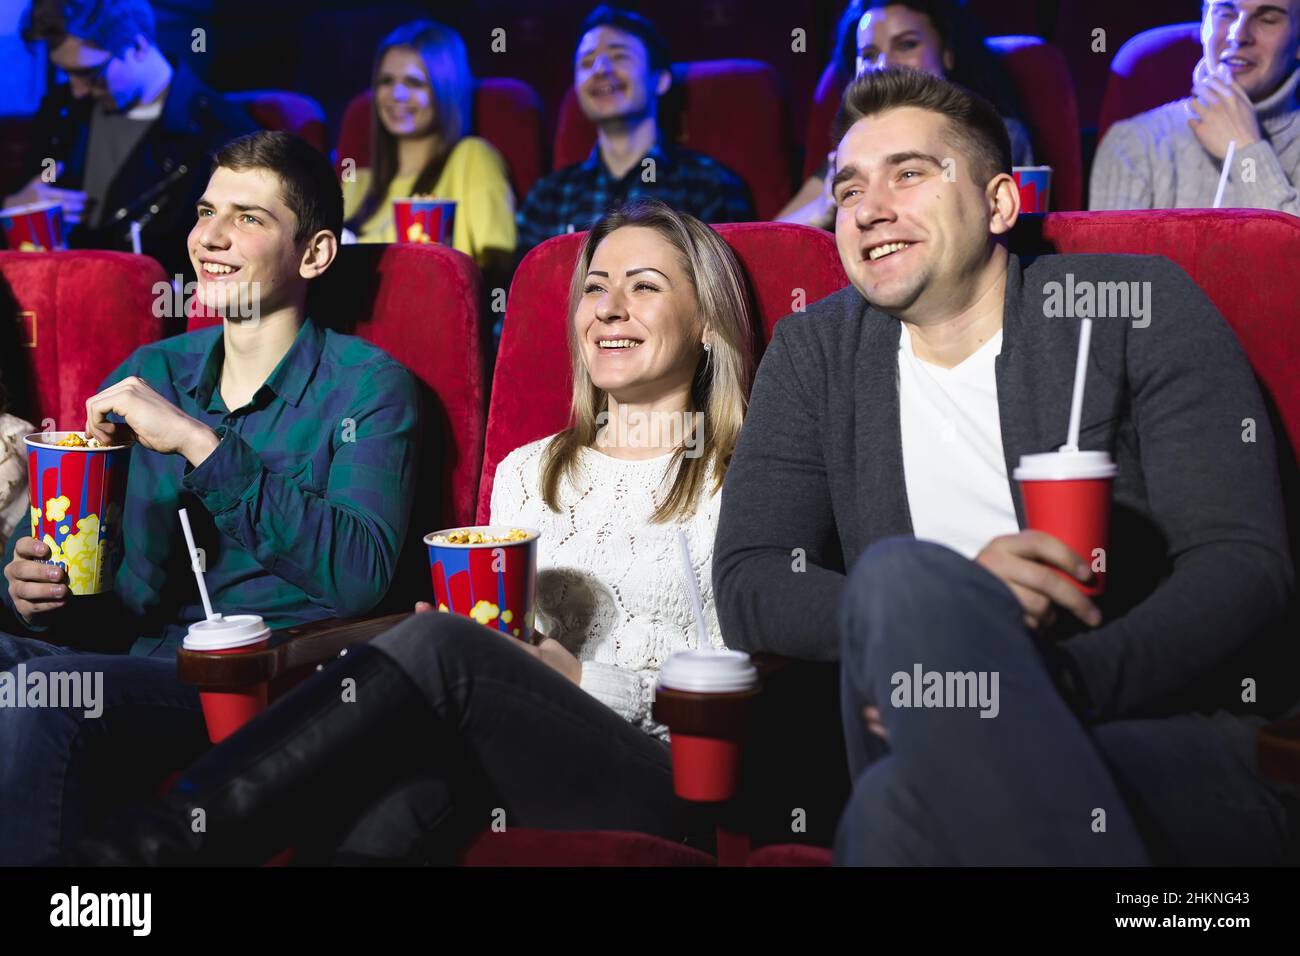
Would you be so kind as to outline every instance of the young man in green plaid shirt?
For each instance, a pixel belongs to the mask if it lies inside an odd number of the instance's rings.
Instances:
[[[138,349],[87,402],[87,432],[106,442],[134,439],[123,522],[124,556],[111,594],[68,602],[66,571],[45,563],[46,545],[15,534],[5,564],[4,600],[27,633],[0,636],[0,672],[23,663],[25,674],[103,673],[102,715],[88,718],[82,709],[0,707],[0,864],[33,862],[53,853],[127,788],[188,764],[207,744],[197,693],[175,679],[175,652],[189,623],[204,617],[177,512],[187,507],[214,607],[223,613],[259,613],[273,629],[325,617],[362,615],[385,597],[406,535],[421,426],[416,383],[400,363],[367,342],[319,328],[304,315],[308,282],[328,269],[337,252],[343,210],[340,189],[326,158],[288,134],[261,132],[237,139],[221,150],[188,240],[202,306],[228,316],[219,327],[190,333]]]

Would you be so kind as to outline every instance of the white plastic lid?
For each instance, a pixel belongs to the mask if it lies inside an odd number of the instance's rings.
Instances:
[[[1022,456],[1018,467],[1014,470],[1013,477],[1018,481],[1047,480],[1075,480],[1113,478],[1119,470],[1106,451],[1058,451]]]
[[[261,616],[250,614],[239,614],[227,616],[218,615],[215,619],[199,621],[191,624],[182,645],[187,650],[208,651],[230,649],[254,644],[267,638],[270,633]]]
[[[659,684],[666,688],[690,692],[721,693],[749,690],[757,684],[758,674],[747,653],[734,650],[689,650],[675,653],[666,661],[660,673]]]

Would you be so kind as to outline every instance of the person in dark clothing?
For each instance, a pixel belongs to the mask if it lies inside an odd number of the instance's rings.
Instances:
[[[257,128],[246,113],[200,82],[186,67],[170,65],[155,45],[153,12],[144,0],[111,0],[107,2],[35,0],[23,32],[27,41],[45,40],[53,64],[68,75],[69,83],[48,91],[35,118],[26,186],[4,200],[6,206],[49,200],[62,203],[70,247],[132,250],[133,223],[139,226],[141,250],[161,262],[169,275],[193,276],[185,251],[185,238],[193,224],[195,204],[207,181],[211,155],[223,144]]]
[[[855,786],[836,838],[836,861],[851,864],[1279,863],[1297,825],[1297,791],[1262,779],[1255,764],[1254,735],[1269,718],[1295,708],[1293,585],[1277,458],[1268,412],[1245,355],[1222,316],[1183,271],[1161,257],[1081,255],[1021,259],[1005,242],[1019,212],[1006,128],[992,106],[946,81],[914,71],[887,70],[855,80],[840,106],[833,184],[838,252],[852,286],[779,323],[758,372],[747,419],[725,485],[713,572],[720,619],[728,646],[841,664],[842,718]],[[1066,440],[1075,362],[1083,316],[1095,316],[1078,448],[1109,453],[1116,465],[1108,549],[1078,555],[1052,535],[1028,528],[1014,470],[1021,455],[1053,451]],[[1125,308],[1074,308],[1089,293],[1120,287],[1135,293]],[[1107,593],[1093,602],[1076,585],[1106,571]]]

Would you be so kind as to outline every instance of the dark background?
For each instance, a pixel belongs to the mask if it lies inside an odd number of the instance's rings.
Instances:
[[[368,84],[374,48],[391,28],[415,18],[430,17],[455,27],[465,40],[476,77],[514,77],[528,82],[541,97],[547,143],[552,135],[560,101],[572,78],[572,57],[578,25],[595,4],[594,0],[465,0],[458,2],[392,2],[381,0],[154,0],[161,46],[172,59],[182,59],[219,90],[286,89],[309,95],[324,107],[333,145],[346,102]],[[827,64],[833,31],[845,0],[627,0],[621,5],[649,16],[666,36],[675,61],[749,57],[770,62],[782,76],[788,98],[792,140],[801,151],[807,112],[818,78]],[[1149,27],[1199,19],[1200,0],[969,0],[968,9],[991,34],[1035,34],[1057,45],[1071,67],[1084,130],[1085,153],[1091,153],[1087,129],[1095,125],[1110,59],[1127,38]],[[13,161],[23,150],[22,119],[0,120],[0,188],[13,184]],[[199,26],[207,31],[207,53],[190,52],[191,31]],[[791,30],[805,29],[807,52],[791,52]],[[1107,30],[1107,52],[1092,52],[1093,29]],[[504,28],[507,51],[492,52],[492,31]]]

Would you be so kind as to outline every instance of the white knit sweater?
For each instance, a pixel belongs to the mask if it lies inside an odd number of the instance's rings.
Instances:
[[[654,687],[660,668],[672,652],[699,647],[676,536],[679,529],[685,532],[712,646],[723,647],[714,604],[711,565],[721,495],[711,493],[692,517],[677,523],[651,524],[650,517],[671,486],[670,455],[646,461],[617,460],[591,448],[581,450],[577,481],[561,483],[559,513],[550,510],[540,496],[539,469],[547,438],[523,446],[505,457],[496,470],[491,503],[491,522],[540,529],[536,625],[543,634],[557,640],[583,663],[581,687],[648,733],[664,738],[668,732],[650,716]]]

